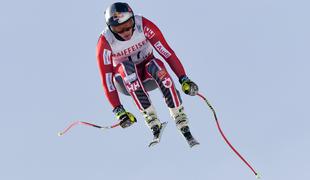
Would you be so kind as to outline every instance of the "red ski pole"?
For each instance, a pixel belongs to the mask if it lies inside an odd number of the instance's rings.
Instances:
[[[220,133],[225,141],[228,145],[237,155],[251,170],[255,175],[257,179],[260,179],[260,176],[254,169],[242,156],[232,145],[228,140],[223,132],[221,128],[215,111],[213,107],[210,103],[202,94],[198,93],[197,95],[203,99],[206,103],[213,113],[215,121],[216,121],[217,127]]]
[[[61,136],[65,134],[67,132],[72,128],[79,124],[82,125],[90,126],[93,127],[104,130],[114,128],[119,126],[121,124],[117,123],[116,124],[109,126],[101,126],[87,122],[80,121],[76,121],[72,123],[67,127],[67,128],[57,134],[60,136]]]

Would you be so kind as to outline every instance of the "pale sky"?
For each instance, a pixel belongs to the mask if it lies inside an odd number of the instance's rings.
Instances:
[[[116,122],[112,109],[105,98],[96,61],[96,45],[99,34],[105,27],[103,12],[113,1],[66,1],[13,0],[0,2],[0,87],[0,123],[0,180],[97,180],[101,179],[156,180],[160,179],[195,180],[223,180],[232,179],[245,180],[256,179],[251,171],[229,148],[222,139],[217,129],[211,112],[200,98],[187,96],[182,93],[185,109],[188,114],[192,133],[202,143],[198,148],[190,149],[176,128],[159,90],[149,92],[161,120],[169,122],[159,145],[153,148],[147,147],[152,135],[130,97],[121,96],[122,104],[137,117],[138,123],[127,129],[113,129],[104,133],[94,128],[78,126],[61,138],[56,134],[74,120],[82,120],[102,125],[109,125]],[[222,127],[229,140],[262,176],[266,180],[310,180],[309,169],[310,153],[309,111],[310,93],[309,72],[310,48],[309,1],[267,0],[171,1],[127,1],[136,14],[141,14],[154,22],[162,31],[170,45],[182,62],[189,77],[198,84],[201,91],[211,101],[217,112]],[[180,86],[175,75],[170,71],[173,76],[179,90]]]

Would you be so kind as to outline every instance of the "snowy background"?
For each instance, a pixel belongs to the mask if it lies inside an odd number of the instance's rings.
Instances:
[[[198,148],[190,149],[177,131],[158,90],[150,93],[161,119],[169,122],[161,143],[152,149],[146,147],[152,137],[142,118],[129,97],[121,97],[124,106],[138,117],[139,122],[129,129],[116,129],[103,133],[94,128],[78,126],[62,138],[56,134],[74,120],[83,120],[103,125],[110,125],[116,121],[103,92],[95,55],[98,36],[105,26],[103,12],[113,1],[33,0],[12,0],[0,2],[0,127],[0,179],[5,180],[96,180],[103,179],[156,180],[161,179],[194,180],[255,179],[252,173],[224,142],[217,130],[211,113],[203,102],[197,97],[190,97],[183,95],[184,105],[189,116],[192,131],[201,144]],[[201,91],[213,104],[217,112],[223,129],[230,141],[266,180],[310,180],[310,154],[310,123],[309,119],[310,85],[310,48],[309,1],[267,0],[169,1],[158,0],[156,1],[133,1],[129,2],[136,14],[142,14],[157,24],[181,60],[191,78],[199,84]]]

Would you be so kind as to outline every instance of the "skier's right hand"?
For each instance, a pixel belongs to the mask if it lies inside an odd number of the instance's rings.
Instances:
[[[130,126],[134,123],[137,122],[137,121],[133,114],[129,112],[128,112],[124,109],[122,105],[115,107],[113,111],[114,112],[117,118],[120,122],[120,126],[123,128],[126,128]]]

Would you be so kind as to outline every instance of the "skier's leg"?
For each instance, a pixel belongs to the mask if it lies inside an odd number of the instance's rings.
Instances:
[[[175,87],[174,83],[171,77],[165,67],[163,63],[163,62],[158,59],[154,59],[147,63],[145,68],[146,72],[149,76],[155,80],[162,92],[166,103],[169,108],[177,107],[181,105],[182,103],[182,99],[181,101],[180,95]]]
[[[161,123],[157,117],[157,114],[155,109],[151,103],[151,101],[148,94],[144,88],[142,83],[136,66],[133,62],[129,61],[125,61],[117,66],[115,70],[117,74],[118,73],[119,73],[123,80],[126,88],[128,92],[132,97],[133,98],[135,103],[144,117],[147,125],[152,131],[154,136],[158,134],[160,131]]]
[[[184,107],[182,105],[182,101],[179,93],[176,89],[172,79],[168,72],[167,71],[163,63],[163,62],[158,59],[154,59],[146,65],[146,69],[150,76],[155,79],[162,92],[170,112],[171,117],[173,118],[175,122],[177,127],[182,134],[186,139],[191,147],[195,145],[199,144],[194,138],[191,133],[188,124],[188,120],[187,116],[184,111]]]

